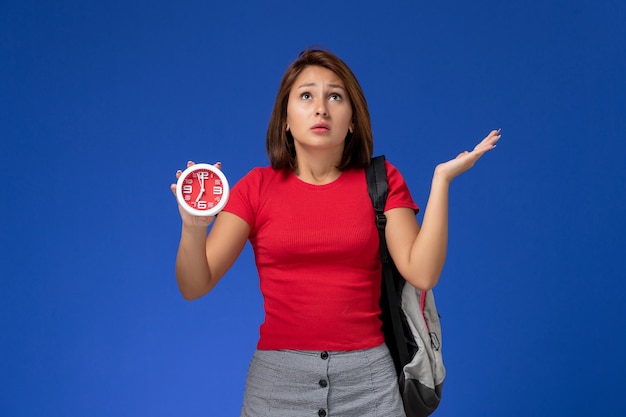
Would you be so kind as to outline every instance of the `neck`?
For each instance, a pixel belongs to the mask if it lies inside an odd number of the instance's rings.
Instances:
[[[295,172],[294,172],[297,177],[304,182],[316,185],[322,185],[330,183],[338,179],[342,172],[337,168],[341,160],[341,154],[338,159],[336,156],[328,154],[324,156],[317,155],[315,158],[306,153],[297,153],[297,166]]]

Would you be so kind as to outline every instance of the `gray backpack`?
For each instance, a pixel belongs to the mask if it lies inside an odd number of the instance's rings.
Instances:
[[[374,157],[366,170],[368,188],[376,216],[376,221],[380,239],[380,253],[383,270],[381,304],[383,328],[386,343],[391,353],[398,377],[398,383],[407,417],[426,417],[433,413],[440,403],[445,373],[441,349],[441,328],[433,294],[431,290],[424,292],[413,287],[400,275],[392,260],[387,248],[385,236],[386,219],[384,209],[388,191],[387,175],[384,156]]]

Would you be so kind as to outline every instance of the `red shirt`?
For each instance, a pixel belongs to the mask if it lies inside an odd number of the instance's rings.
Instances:
[[[381,283],[381,266],[379,258],[379,240],[373,207],[368,193],[364,170],[345,170],[335,182],[324,185],[314,185],[303,182],[290,171],[278,171],[268,167],[253,169],[233,187],[229,200],[224,210],[239,216],[251,226],[249,239],[253,247],[264,302],[265,320],[260,328],[260,337],[257,347],[262,350],[284,349],[345,351],[370,348],[381,345],[384,341],[381,329],[379,300]],[[389,190],[386,210],[402,207],[418,210],[402,177],[395,167],[387,163]]]

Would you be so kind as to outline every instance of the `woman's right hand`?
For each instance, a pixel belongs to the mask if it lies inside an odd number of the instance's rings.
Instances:
[[[207,228],[214,220],[216,216],[194,216],[190,214],[181,207],[180,203],[178,203],[178,207],[179,211],[182,221],[183,227],[200,228]],[[176,198],[176,183],[170,185],[171,190]],[[182,173],[182,170],[178,170],[176,173],[176,179],[178,180]],[[221,162],[217,162],[214,166],[219,169],[221,169]],[[195,164],[192,160],[187,163],[187,168]]]

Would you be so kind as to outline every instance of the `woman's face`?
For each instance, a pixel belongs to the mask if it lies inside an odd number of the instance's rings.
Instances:
[[[293,135],[297,154],[298,149],[338,151],[341,155],[347,133],[353,130],[351,102],[342,80],[331,70],[318,66],[310,66],[303,69],[293,84],[289,95],[287,107],[287,128]]]

